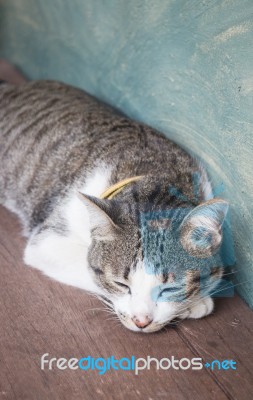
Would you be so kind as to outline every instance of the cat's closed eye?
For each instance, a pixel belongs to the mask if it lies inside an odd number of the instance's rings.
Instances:
[[[159,298],[165,298],[169,296],[169,295],[173,295],[175,294],[180,290],[176,287],[169,287],[171,288],[166,288],[162,290],[159,294]]]
[[[127,291],[127,293],[131,294],[131,290],[129,286],[123,283],[118,281],[114,281],[115,284],[120,287],[126,291]]]

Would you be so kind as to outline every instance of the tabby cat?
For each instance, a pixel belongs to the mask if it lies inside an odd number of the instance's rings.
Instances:
[[[62,83],[50,81],[32,81],[17,86],[7,83],[0,84],[0,203],[20,217],[28,240],[24,256],[25,263],[61,282],[95,293],[110,306],[124,326],[134,331],[143,332],[157,331],[176,318],[200,318],[211,313],[213,309],[213,301],[210,294],[218,284],[223,272],[220,251],[222,240],[222,226],[228,207],[224,200],[212,198],[212,190],[203,167],[178,146],[153,129],[130,119],[82,91]]]

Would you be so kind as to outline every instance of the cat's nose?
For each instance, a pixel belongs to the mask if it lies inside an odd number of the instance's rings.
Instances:
[[[147,316],[134,316],[132,319],[135,324],[138,328],[144,328],[148,326],[152,321],[152,317],[151,319],[150,317],[146,315]]]

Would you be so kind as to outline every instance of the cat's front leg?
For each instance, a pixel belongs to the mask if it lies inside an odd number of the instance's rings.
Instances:
[[[214,303],[212,298],[208,296],[209,297],[202,298],[197,301],[193,299],[193,304],[188,307],[180,314],[179,318],[181,319],[185,319],[189,318],[194,319],[198,319],[204,317],[208,315],[212,312],[214,307]]]
[[[212,298],[210,297],[206,297],[201,299],[191,307],[189,309],[189,313],[188,318],[197,319],[204,317],[210,314],[213,310],[214,306],[214,302]]]
[[[89,271],[87,257],[88,245],[74,237],[60,235],[50,230],[46,230],[41,233],[33,235],[30,239],[25,249],[24,260],[26,264],[40,270],[46,275],[56,280],[66,284],[78,287],[85,290],[98,293],[100,292],[99,288],[95,284]]]

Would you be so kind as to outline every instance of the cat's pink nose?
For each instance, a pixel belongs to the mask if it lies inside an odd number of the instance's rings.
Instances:
[[[134,316],[132,319],[135,324],[138,328],[144,328],[148,326],[152,321],[152,319],[148,316]]]

